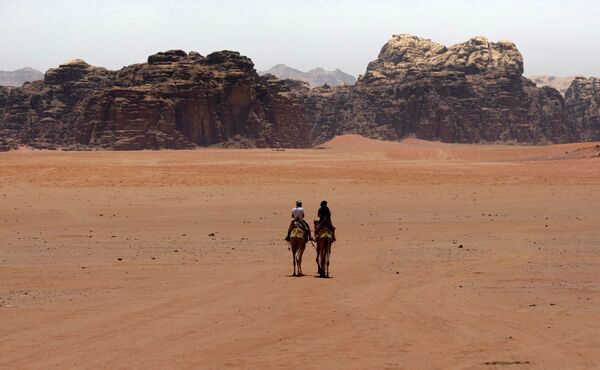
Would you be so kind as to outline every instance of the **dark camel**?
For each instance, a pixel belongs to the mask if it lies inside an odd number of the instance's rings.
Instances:
[[[315,237],[317,244],[316,251],[317,249],[317,256],[316,260],[318,268],[319,277],[325,278],[329,278],[329,267],[331,248],[333,240],[333,233],[331,229],[326,224],[317,230],[318,221],[315,221]]]

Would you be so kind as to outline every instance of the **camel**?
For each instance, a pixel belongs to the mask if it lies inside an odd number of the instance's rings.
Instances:
[[[319,277],[329,278],[329,263],[330,259],[331,247],[333,239],[333,235],[331,231],[328,226],[323,226],[318,232],[315,236],[317,244],[317,256],[316,260],[318,268]],[[315,226],[318,224],[315,220]]]
[[[293,276],[301,276],[303,275],[301,266],[302,262],[302,258],[306,245],[304,233],[304,229],[299,225],[295,224],[291,232],[290,237],[290,244],[292,253],[294,269]]]

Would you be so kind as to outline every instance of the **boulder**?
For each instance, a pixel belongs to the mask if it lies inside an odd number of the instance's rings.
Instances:
[[[167,64],[177,62],[185,59],[188,55],[187,53],[181,50],[168,50],[170,51],[160,52],[149,56],[147,60],[149,64],[161,64],[165,63]]]

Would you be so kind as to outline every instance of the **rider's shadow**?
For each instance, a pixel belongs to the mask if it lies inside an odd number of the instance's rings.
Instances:
[[[335,277],[331,276],[326,276],[328,277],[323,276],[323,277],[317,273],[311,276],[314,278],[323,279],[332,279]],[[296,276],[288,274],[283,276],[287,278],[291,278],[308,277],[312,275],[308,275],[304,274],[299,276],[297,274]]]

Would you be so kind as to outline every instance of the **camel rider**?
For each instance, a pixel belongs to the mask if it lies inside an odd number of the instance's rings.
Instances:
[[[332,241],[336,241],[335,232],[335,228],[332,223],[331,218],[331,212],[327,205],[327,201],[323,200],[320,205],[318,212],[319,221],[316,227],[315,232],[315,236],[321,228],[326,226],[330,227],[332,234]]]
[[[304,228],[305,241],[314,240],[312,237],[309,224],[304,220],[305,215],[302,207],[302,203],[299,199],[296,203],[296,207],[292,209],[292,215],[291,213],[292,220],[288,229],[288,233],[285,239],[286,241],[290,241],[290,235],[296,221]]]

